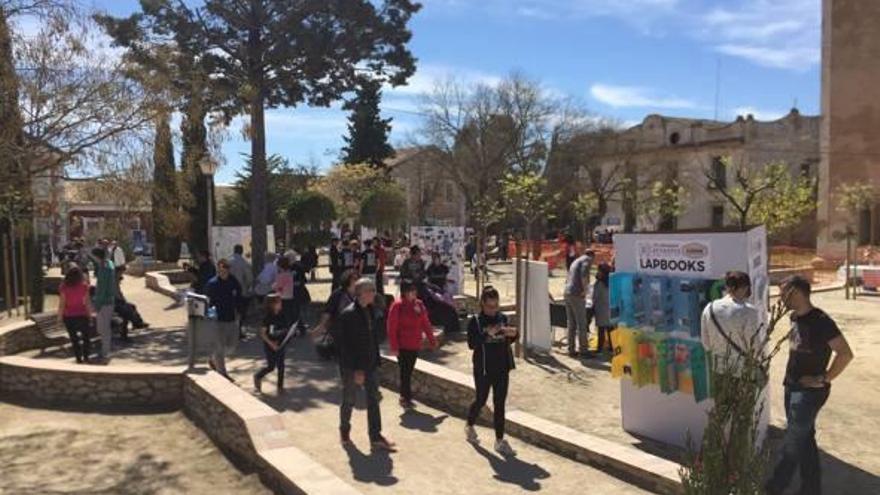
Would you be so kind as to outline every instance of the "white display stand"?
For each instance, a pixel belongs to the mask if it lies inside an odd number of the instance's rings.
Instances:
[[[514,278],[521,265],[527,265],[528,281],[528,291],[526,291],[525,277],[520,278],[520,294],[522,294],[522,300],[527,307],[526,318],[522,323],[520,331],[524,330],[526,339],[524,343],[528,348],[549,352],[552,347],[553,335],[550,318],[549,273],[548,264],[544,262],[527,260],[514,261]]]
[[[212,246],[211,253],[215,261],[224,258],[230,258],[233,254],[234,246],[238,244],[242,245],[244,249],[244,257],[248,260],[252,260],[252,234],[250,226],[214,226],[212,229],[212,240],[214,245]],[[274,226],[267,226],[267,244],[269,251],[274,251],[275,243]]]
[[[447,285],[447,293],[454,295],[461,294],[464,274],[464,251],[466,240],[464,227],[441,227],[424,226],[420,227],[411,227],[410,232],[411,243],[420,247],[422,252],[422,257],[427,266],[431,261],[431,254],[439,253],[443,262],[449,267],[449,277],[450,281]]]
[[[745,232],[712,232],[616,234],[614,238],[616,272],[651,274],[688,278],[722,279],[729,270],[746,271],[751,276],[753,291],[752,301],[765,321],[767,317],[766,305],[769,294],[766,231],[764,227],[757,227]],[[707,415],[714,404],[711,398],[696,404],[693,396],[679,392],[664,395],[657,385],[648,385],[638,388],[629,379],[621,379],[621,408],[623,428],[628,432],[668,444],[686,448],[688,434],[695,445],[700,444],[707,421]],[[768,391],[765,390],[763,414],[759,426],[759,438],[763,438],[769,419]],[[694,339],[687,334],[672,331],[671,336],[686,339]]]

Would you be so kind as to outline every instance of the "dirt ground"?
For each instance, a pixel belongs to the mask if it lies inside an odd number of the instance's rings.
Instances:
[[[57,411],[0,403],[0,493],[9,495],[54,494],[109,495],[114,494],[137,495],[201,494],[218,493],[218,487],[223,487],[222,493],[253,494],[269,494],[256,475],[246,475],[237,470],[199,429],[194,426],[180,413],[170,413],[139,415],[103,414]]]

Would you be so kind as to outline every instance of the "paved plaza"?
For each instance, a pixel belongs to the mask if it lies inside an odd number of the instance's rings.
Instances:
[[[495,454],[492,448],[492,429],[477,427],[483,442],[477,447],[464,441],[464,421],[423,405],[414,411],[403,415],[394,392],[383,389],[382,412],[385,432],[398,443],[401,452],[390,455],[370,452],[366,429],[366,414],[361,404],[354,414],[352,436],[356,447],[343,450],[338,441],[338,406],[340,394],[335,364],[318,360],[310,341],[299,339],[287,359],[286,392],[281,398],[275,394],[274,374],[265,379],[261,399],[280,412],[284,412],[288,428],[293,432],[299,448],[365,493],[398,493],[455,494],[466,493],[497,494],[521,491],[541,491],[547,493],[645,493],[599,470],[513,439],[511,443],[519,452],[518,457],[506,460]],[[126,364],[181,365],[186,363],[184,325],[186,312],[166,298],[143,288],[143,279],[127,278],[123,286],[126,296],[137,304],[145,318],[154,325],[151,330],[133,334],[131,343],[116,349],[110,366]],[[239,346],[234,358],[228,361],[227,367],[238,385],[256,395],[250,376],[263,364],[261,347],[254,337]],[[49,351],[43,358],[54,359],[62,357],[66,351]],[[37,358],[39,351],[29,354]]]
[[[513,439],[512,444],[521,452],[517,459],[506,461],[491,452],[491,430],[480,428],[483,445],[477,448],[463,442],[463,420],[423,405],[415,412],[402,415],[393,392],[386,390],[382,407],[385,432],[400,444],[401,454],[370,454],[363,408],[355,412],[353,438],[357,447],[342,450],[337,439],[339,389],[334,364],[318,360],[309,341],[299,339],[288,356],[287,393],[277,397],[272,376],[265,380],[262,400],[285,415],[287,426],[299,440],[298,446],[334,472],[366,493],[385,491],[390,487],[410,493],[466,493],[472,490],[482,493],[508,493],[511,489],[555,493],[639,493],[636,489],[602,472]],[[874,384],[880,374],[873,364],[880,350],[880,298],[865,297],[857,301],[844,301],[841,290],[815,295],[816,304],[828,310],[839,322],[858,357],[834,386],[831,397],[820,417],[818,439],[822,449],[827,493],[840,493],[843,486],[850,493],[880,493],[880,449],[870,435],[863,434],[880,428],[880,397]],[[599,359],[584,362],[567,357],[562,349],[520,361],[513,375],[509,406],[596,436],[637,447],[674,460],[678,453],[626,434],[620,427],[619,382],[609,376],[606,363]],[[126,278],[123,289],[154,327],[147,332],[134,333],[132,342],[115,350],[111,365],[131,363],[162,365],[185,365],[184,310],[169,299],[143,288],[143,279]],[[242,344],[227,367],[239,386],[255,394],[250,376],[262,363],[261,347],[254,337]],[[430,361],[470,374],[470,356],[463,341],[453,338],[434,354],[425,354]],[[778,443],[784,424],[780,384],[786,356],[783,350],[773,365],[772,439]],[[327,283],[310,285],[314,300],[322,300],[330,289]],[[64,351],[54,351],[43,357],[60,358]],[[583,479],[591,480],[585,488]]]

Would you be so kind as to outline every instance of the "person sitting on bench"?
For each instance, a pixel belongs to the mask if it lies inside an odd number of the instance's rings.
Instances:
[[[136,330],[148,328],[150,325],[143,320],[135,305],[127,301],[122,292],[121,287],[123,276],[122,272],[117,272],[118,278],[116,288],[117,291],[114,303],[114,312],[118,317],[122,319],[123,336],[127,338],[127,332],[123,329],[127,329],[130,322]]]

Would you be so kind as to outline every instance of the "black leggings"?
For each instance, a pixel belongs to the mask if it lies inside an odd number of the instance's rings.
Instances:
[[[611,349],[613,345],[611,338],[611,333],[614,331],[615,327],[611,326],[598,326],[598,343],[597,352],[602,352],[606,346]]]
[[[81,317],[66,317],[62,319],[68,332],[70,340],[75,356],[77,362],[81,362],[88,359],[90,352],[90,341],[88,333],[90,322],[88,317],[83,316]]]
[[[398,356],[398,363],[400,371],[400,394],[402,399],[408,401],[412,401],[411,379],[418,356],[418,351],[406,350],[400,350]]]
[[[490,390],[491,389],[493,393],[493,420],[496,438],[500,440],[504,437],[505,429],[505,406],[509,383],[509,372],[505,372],[497,374],[483,376],[476,373],[474,377],[476,390],[476,397],[470,408],[467,421],[468,426],[473,426],[476,422],[478,416],[482,407],[486,404]]]

